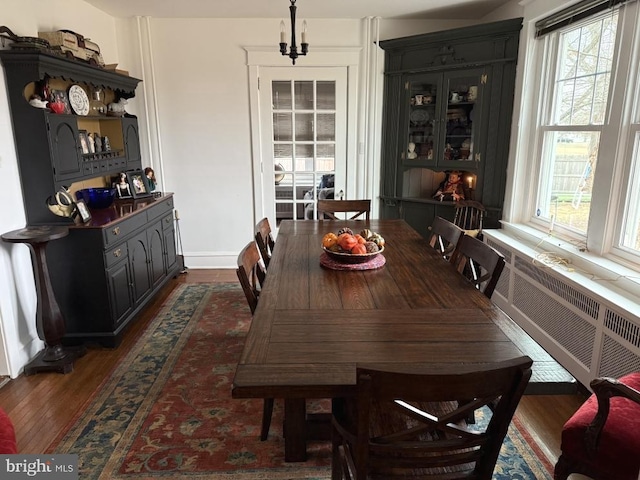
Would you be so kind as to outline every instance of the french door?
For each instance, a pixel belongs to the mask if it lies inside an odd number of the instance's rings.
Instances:
[[[305,220],[317,218],[317,198],[338,198],[345,191],[347,147],[347,68],[294,68],[272,67],[261,69],[259,84],[263,210],[273,226],[283,219]]]

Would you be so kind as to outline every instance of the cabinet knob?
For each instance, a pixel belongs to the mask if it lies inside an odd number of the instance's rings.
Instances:
[[[118,258],[119,257],[122,255],[121,249],[118,249],[113,252],[113,256]]]
[[[120,227],[116,227],[112,229],[112,233],[115,235],[119,235],[120,233]]]
[[[165,223],[168,224],[170,223],[171,219],[167,217],[166,219],[165,217]]]

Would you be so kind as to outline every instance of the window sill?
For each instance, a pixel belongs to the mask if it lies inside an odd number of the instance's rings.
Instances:
[[[534,259],[541,265],[545,265],[572,281],[588,289],[597,295],[605,297],[633,311],[636,315],[640,315],[640,304],[637,300],[640,296],[640,273],[611,260],[588,252],[582,252],[572,243],[542,232],[526,225],[502,222],[502,229],[496,230],[482,230],[488,238],[493,238],[506,244]],[[559,261],[546,261],[545,253],[553,259]]]

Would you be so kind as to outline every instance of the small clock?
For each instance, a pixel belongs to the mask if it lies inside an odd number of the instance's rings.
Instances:
[[[68,93],[69,101],[71,108],[75,114],[84,116],[89,113],[89,100],[87,94],[83,88],[79,85],[75,84],[70,87]]]

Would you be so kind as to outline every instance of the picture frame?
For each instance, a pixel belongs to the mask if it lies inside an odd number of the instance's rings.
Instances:
[[[64,90],[57,90],[51,89],[49,95],[49,99],[50,103],[60,102],[64,105],[64,109],[62,113],[67,114],[71,114],[71,109],[69,101],[67,92]]]
[[[152,195],[148,180],[143,171],[135,171],[133,172],[127,172],[126,175],[129,186],[134,199],[151,196]]]
[[[77,199],[76,204],[77,211],[82,222],[86,223],[91,220],[91,214],[84,200],[78,200]]]
[[[127,178],[127,174],[124,172],[122,172],[112,179],[112,185],[116,190],[116,194],[118,199],[128,199],[133,198],[132,191],[130,184]]]
[[[79,130],[78,135],[79,141],[82,151],[83,154],[87,154],[91,153],[91,151],[89,145],[89,139],[88,134],[86,130]]]

